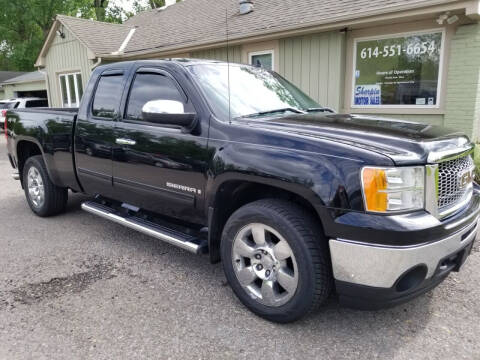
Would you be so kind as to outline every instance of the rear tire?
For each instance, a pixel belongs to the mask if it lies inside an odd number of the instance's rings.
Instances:
[[[68,199],[68,189],[59,187],[53,184],[50,179],[43,159],[41,155],[37,155],[27,159],[23,169],[23,185],[27,201],[32,211],[37,215],[41,217],[47,217],[59,214],[65,211]]]
[[[268,320],[281,323],[288,323],[299,319],[323,304],[332,291],[332,275],[327,242],[317,220],[308,212],[296,204],[274,199],[266,199],[247,204],[235,212],[226,223],[222,237],[221,248],[222,261],[227,280],[240,301],[254,313]]]

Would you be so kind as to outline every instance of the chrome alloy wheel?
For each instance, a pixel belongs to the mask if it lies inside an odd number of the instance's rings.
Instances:
[[[269,226],[258,223],[252,223],[242,228],[235,237],[232,249],[232,259],[234,271],[239,282],[246,292],[254,299],[267,306],[278,307],[288,302],[295,294],[298,284],[298,269],[294,254],[288,243],[279,233]]]
[[[41,175],[37,169],[33,166],[28,170],[27,183],[29,195],[31,201],[35,207],[39,208],[44,205],[45,197],[45,191],[43,179]]]

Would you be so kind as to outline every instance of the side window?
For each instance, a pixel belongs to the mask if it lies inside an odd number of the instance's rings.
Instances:
[[[100,78],[94,97],[92,111],[93,116],[113,119],[118,114],[123,88],[123,75],[107,75]]]
[[[126,116],[127,119],[141,121],[143,120],[142,111],[143,106],[148,102],[154,100],[173,100],[181,102],[185,104],[185,100],[179,91],[173,80],[166,76],[154,73],[138,73],[135,78],[134,82],[131,89],[127,107]]]
[[[28,102],[27,100],[25,107],[28,108],[44,107],[48,107],[48,101],[46,100],[29,100]]]

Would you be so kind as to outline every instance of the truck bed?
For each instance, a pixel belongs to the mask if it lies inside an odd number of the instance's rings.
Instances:
[[[73,132],[77,114],[79,108],[29,108],[27,109],[12,109],[7,112],[8,124],[8,129],[13,131],[16,135],[15,140],[8,143],[10,153],[20,155],[16,152],[22,150],[22,142],[34,142],[43,152],[44,158],[52,180],[57,186],[67,187],[77,190],[81,190],[76,178],[73,153]]]
[[[58,114],[56,113],[66,114],[64,113],[70,114],[74,114],[78,113],[79,108],[52,108],[50,107],[46,108],[42,107],[44,108],[32,108],[12,109],[8,111],[12,112],[33,113],[53,113]]]

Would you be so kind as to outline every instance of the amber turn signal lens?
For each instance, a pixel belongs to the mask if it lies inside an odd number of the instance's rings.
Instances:
[[[362,175],[366,209],[367,211],[382,212],[387,211],[388,205],[388,195],[386,192],[388,184],[387,181],[386,171],[382,169],[368,168],[364,168]]]

